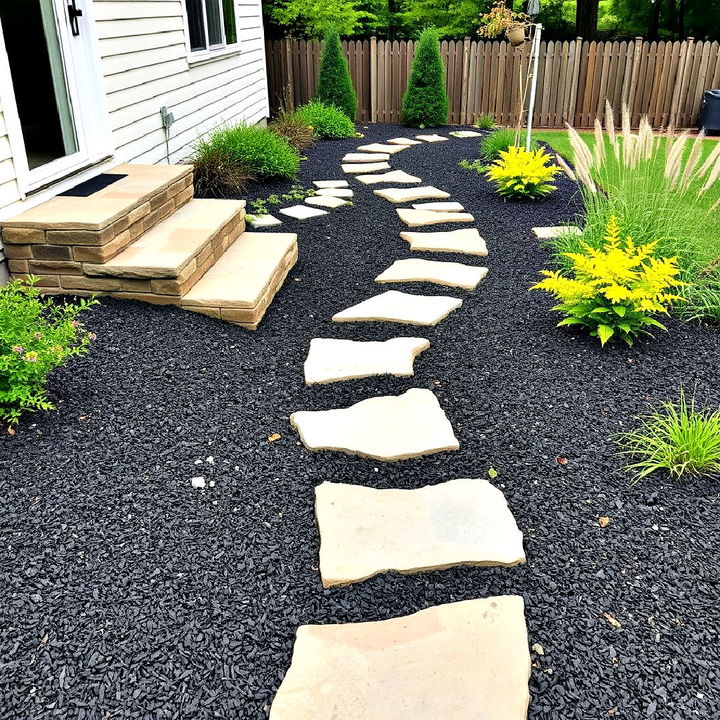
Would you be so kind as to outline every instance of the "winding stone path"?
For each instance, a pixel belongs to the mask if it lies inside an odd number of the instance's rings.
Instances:
[[[484,256],[488,255],[486,244],[475,227],[457,230],[441,232],[421,232],[405,231],[400,233],[400,237],[409,242],[412,250],[423,251],[446,252],[460,253]]]
[[[409,138],[404,138],[395,138],[387,140],[387,144],[391,144],[409,146],[422,144],[421,141]]]
[[[366,152],[377,153],[396,154],[408,148],[402,145],[394,144],[373,143],[367,145],[359,146],[356,150]]]
[[[341,198],[350,198],[354,196],[354,191],[348,188],[329,188],[316,191],[315,196],[331,196]]]
[[[421,134],[419,135],[415,135],[416,139],[421,140],[428,143],[440,142],[449,140],[449,138],[436,134]]]
[[[374,163],[355,163],[343,164],[341,167],[343,171],[348,174],[371,172],[373,172],[390,169],[390,164],[386,162],[376,162]]]
[[[463,304],[461,299],[445,296],[415,295],[392,290],[377,295],[347,309],[335,314],[332,319],[335,322],[366,322],[371,321],[400,323],[414,325],[436,325]]]
[[[263,215],[255,216],[254,219],[248,221],[252,227],[267,227],[274,226],[282,224],[282,221],[270,214],[265,214]]]
[[[372,192],[377,195],[394,203],[404,203],[422,199],[442,199],[450,197],[450,193],[431,186],[424,186],[415,188],[389,188],[377,189]]]
[[[398,396],[383,396],[366,399],[347,408],[318,411],[297,411],[290,416],[290,423],[296,428],[305,447],[310,450],[332,450],[388,462],[417,457],[439,452],[460,449],[451,425],[434,394],[428,389],[413,388]]]
[[[449,134],[454,137],[461,138],[479,137],[483,134],[477,131],[463,130],[457,131],[451,131]]]
[[[309,207],[306,205],[296,205],[280,209],[279,212],[295,219],[303,220],[327,214],[327,211],[316,208]]]
[[[317,187],[322,189],[333,188],[339,188],[348,187],[349,185],[348,181],[343,179],[344,180],[335,180],[313,181],[313,184]]]
[[[348,200],[335,196],[312,196],[305,198],[305,203],[306,203],[312,206],[325,207],[333,209],[344,205],[348,204]]]
[[[405,208],[398,208],[396,211],[400,220],[410,227],[417,227],[438,224],[461,222],[474,222],[474,216],[468,213],[455,212],[431,211]]]
[[[390,154],[384,153],[348,153],[342,158],[342,162],[371,162],[386,161],[390,159]]]
[[[413,203],[412,208],[418,210],[440,212],[463,212],[464,208],[461,203],[452,201],[450,202],[435,202]]]
[[[465,265],[461,263],[410,258],[395,261],[392,265],[375,278],[375,282],[379,283],[408,282],[428,282],[446,286],[458,287],[468,290],[475,290],[478,284],[484,279],[488,272],[488,268]]]
[[[411,175],[401,170],[396,170],[375,175],[359,175],[355,178],[363,184],[392,183],[408,184],[413,183],[421,183],[422,179]]]

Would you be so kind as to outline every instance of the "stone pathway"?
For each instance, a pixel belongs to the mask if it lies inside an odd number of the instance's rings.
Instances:
[[[422,199],[440,199],[449,198],[451,194],[431,186],[424,186],[416,188],[386,188],[374,190],[374,194],[384,198],[394,203],[404,203]]]
[[[458,202],[451,201],[449,202],[444,202],[433,202],[413,203],[412,207],[417,210],[421,210],[441,212],[460,212],[464,211],[464,207]]]
[[[392,144],[408,146],[417,145],[423,143],[421,141],[409,138],[394,138],[387,141],[388,144]]]
[[[410,258],[395,261],[392,265],[375,278],[376,283],[409,282],[428,282],[446,286],[458,287],[470,291],[475,290],[480,281],[487,275],[488,269],[483,267],[465,265],[460,263]]]
[[[350,198],[354,196],[354,191],[348,188],[328,188],[324,189],[320,189],[316,191],[315,196],[331,196],[341,198]]]
[[[403,171],[397,170],[375,175],[360,175],[356,176],[356,179],[364,184],[374,184],[383,182],[405,184],[422,182],[421,178],[413,176]]]
[[[354,162],[354,163],[386,161],[390,160],[390,154],[384,153],[374,153],[348,153],[342,158],[342,162]]]
[[[348,181],[343,179],[344,180],[335,180],[313,181],[313,184],[317,187],[321,189],[336,188],[347,188],[349,185]]]
[[[250,220],[249,219],[249,224],[254,227],[269,227],[278,225],[282,224],[282,221],[274,216],[268,213],[268,214],[257,216]]]
[[[458,131],[451,131],[449,134],[454,137],[458,138],[481,137],[482,133],[475,131],[463,130]]]
[[[363,162],[359,163],[351,163],[343,164],[341,167],[343,171],[348,174],[357,173],[368,173],[383,170],[389,170],[391,166],[388,162],[380,162],[368,163]]]
[[[470,213],[452,212],[433,211],[403,208],[396,209],[399,219],[410,227],[414,227],[457,222],[474,222],[474,218]]]
[[[474,227],[452,231],[434,232],[424,232],[404,231],[400,233],[400,237],[409,242],[412,250],[423,251],[458,253],[484,256],[488,255],[485,241]]]
[[[313,206],[330,208],[333,209],[348,204],[348,200],[335,196],[311,196],[306,198],[305,199],[305,203]]]
[[[373,143],[366,145],[360,146],[356,149],[360,151],[376,153],[395,154],[407,149],[405,145],[391,144]]]
[[[279,212],[295,219],[303,220],[327,214],[327,211],[315,208],[309,207],[306,205],[297,205],[280,209]]]
[[[448,141],[449,138],[436,134],[422,134],[414,136],[419,140],[429,143]]]

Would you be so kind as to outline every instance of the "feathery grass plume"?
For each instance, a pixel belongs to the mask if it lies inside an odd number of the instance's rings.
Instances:
[[[666,130],[665,133],[666,140],[665,145],[665,153],[666,161],[676,139],[675,130],[674,124],[670,124]]]
[[[647,116],[643,116],[640,121],[638,136],[639,138],[639,155],[640,159],[645,160],[649,159],[653,155],[655,148],[655,138],[652,127],[649,122]]]
[[[556,154],[555,159],[558,165],[565,173],[570,180],[577,183],[577,177],[573,171],[560,154]]]
[[[682,157],[685,145],[688,139],[689,131],[685,130],[682,134],[675,139],[673,146],[667,158],[665,166],[665,177],[669,179],[671,183],[671,187],[675,187],[682,163]]]
[[[567,123],[566,124],[568,131],[569,140],[575,156],[575,163],[577,168],[580,159],[588,170],[593,167],[594,163],[593,155],[586,143],[573,127]]]
[[[627,105],[623,106],[621,122],[622,122],[622,135],[623,141],[622,154],[624,164],[629,167],[633,167],[631,164],[632,160],[631,157],[634,140],[631,130],[631,122],[629,109]]]
[[[698,194],[703,194],[709,190],[716,181],[720,175],[720,157],[718,157],[707,179],[707,180],[701,188]]]
[[[697,177],[701,178],[707,174],[714,166],[720,154],[720,142],[715,142],[713,149],[701,166],[697,173]]]
[[[680,186],[683,190],[687,188],[693,178],[693,174],[697,166],[702,150],[702,146],[704,138],[704,132],[700,132],[696,137],[692,145],[690,154],[685,164],[680,182]]]
[[[613,109],[608,99],[606,97],[605,104],[605,126],[608,139],[615,152],[617,158],[618,146],[615,130],[615,125]]]
[[[595,142],[593,150],[595,167],[600,167],[604,163],[606,156],[606,151],[605,142],[602,125],[599,119],[597,117],[594,122],[594,128]]]

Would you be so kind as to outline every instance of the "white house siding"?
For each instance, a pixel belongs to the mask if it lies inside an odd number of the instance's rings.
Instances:
[[[0,208],[9,206],[21,199],[21,195],[16,179],[16,174],[12,156],[12,152],[2,107],[0,105]],[[0,242],[0,284],[6,282],[8,276],[1,244]]]

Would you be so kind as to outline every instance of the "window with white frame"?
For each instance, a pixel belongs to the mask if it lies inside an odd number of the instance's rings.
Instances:
[[[205,52],[237,44],[235,0],[185,0],[188,22],[190,48],[192,52]]]

